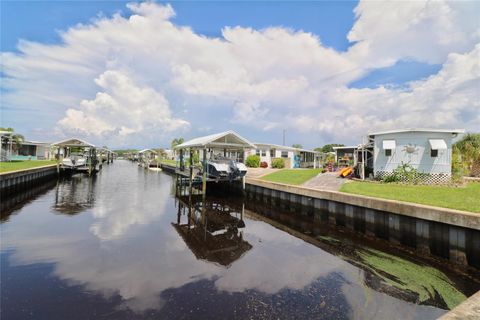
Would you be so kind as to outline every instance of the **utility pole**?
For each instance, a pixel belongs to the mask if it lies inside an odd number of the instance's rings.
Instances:
[[[285,146],[285,137],[286,129],[283,129],[283,146]]]

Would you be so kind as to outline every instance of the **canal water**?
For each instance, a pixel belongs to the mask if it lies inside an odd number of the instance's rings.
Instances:
[[[204,204],[198,196],[175,196],[175,179],[164,173],[144,170],[127,161],[118,161],[112,165],[108,165],[95,177],[75,176],[37,186],[25,192],[2,198],[1,217],[1,319],[310,319],[435,319],[480,289],[479,270],[453,268],[446,263],[417,255],[379,240],[365,239],[328,225],[312,233],[305,217],[290,211],[283,212],[239,197],[208,196]]]

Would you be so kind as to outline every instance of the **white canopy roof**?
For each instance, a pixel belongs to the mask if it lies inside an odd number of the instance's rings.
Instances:
[[[447,149],[447,145],[444,139],[429,139],[429,143],[432,150],[445,150]]]
[[[465,129],[439,129],[419,128],[409,128],[407,129],[402,129],[385,131],[377,132],[372,132],[367,135],[372,136],[374,136],[388,134],[396,133],[411,132],[426,132],[445,133],[449,133],[456,134],[465,133]]]
[[[210,148],[231,149],[235,149],[254,148],[255,146],[250,142],[233,131],[227,131],[225,132],[219,133],[197,138],[187,141],[181,144],[176,146],[175,149],[198,148]]]
[[[96,146],[92,144],[83,140],[76,138],[70,138],[51,144],[55,146],[68,147],[94,147]]]
[[[383,147],[383,149],[388,150],[394,150],[396,147],[396,141],[394,140],[384,140],[382,141]]]
[[[157,154],[158,153],[154,150],[150,149],[144,149],[140,151],[137,153],[142,154],[146,152],[149,152]]]

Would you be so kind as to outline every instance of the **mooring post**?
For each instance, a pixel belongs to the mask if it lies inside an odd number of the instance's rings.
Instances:
[[[208,167],[207,164],[207,156],[206,158],[207,153],[207,149],[204,149],[203,152],[203,167],[202,186],[202,190],[203,196],[202,194],[204,205],[205,205],[206,188],[207,172]]]
[[[190,156],[190,172],[189,177],[190,175],[189,184],[189,195],[193,194],[192,193],[192,189],[193,171],[193,150],[190,148],[189,152]]]
[[[179,162],[180,171],[184,171],[184,155],[183,157],[184,150],[182,149],[180,149],[180,164]]]

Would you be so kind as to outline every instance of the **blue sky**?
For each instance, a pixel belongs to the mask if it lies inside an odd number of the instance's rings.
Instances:
[[[410,30],[402,31],[402,24],[385,14],[385,21],[376,22],[375,10],[386,10],[382,6],[345,1],[295,1],[273,2],[235,1],[228,2],[180,1],[169,3],[176,14],[166,19],[174,25],[176,37],[183,37],[181,27],[190,27],[195,35],[206,37],[206,43],[225,38],[221,31],[228,27],[242,27],[232,31],[231,42],[242,41],[246,31],[251,29],[265,39],[277,41],[306,41],[304,45],[292,44],[291,48],[298,45],[298,71],[287,70],[283,75],[273,72],[268,81],[264,79],[266,70],[254,75],[254,71],[245,69],[250,78],[262,77],[263,85],[272,81],[301,81],[306,77],[310,85],[318,83],[314,89],[320,91],[311,97],[326,106],[321,112],[313,113],[320,124],[327,116],[339,121],[343,118],[334,111],[347,103],[339,98],[323,100],[319,98],[324,84],[312,75],[304,76],[304,71],[319,67],[319,74],[329,68],[328,63],[322,68],[315,64],[303,71],[302,55],[307,61],[313,55],[307,52],[312,41],[301,35],[320,40],[319,47],[323,51],[314,56],[328,59],[330,49],[333,55],[332,59],[342,59],[331,64],[346,64],[331,76],[323,77],[339,87],[333,91],[346,90],[353,95],[361,93],[363,98],[372,94],[371,89],[383,97],[393,95],[401,96],[403,91],[413,90],[410,86],[411,81],[427,81],[429,77],[439,74],[450,52],[466,53],[478,39],[455,43],[448,48],[439,39],[438,50],[432,42],[432,53],[422,49],[421,41],[411,41],[413,49],[395,48],[396,43],[390,44],[396,32],[412,33],[429,40],[433,36],[424,34],[429,26],[412,25]],[[140,66],[133,66],[132,61],[122,63],[116,75],[131,72],[126,79],[153,88],[164,97],[173,120],[179,119],[189,123],[189,128],[178,131],[172,129],[164,130],[154,124],[163,140],[159,142],[153,138],[129,138],[124,140],[114,139],[103,131],[90,137],[91,140],[106,140],[112,144],[130,146],[151,143],[165,144],[171,137],[181,135],[188,137],[228,129],[235,129],[254,141],[280,143],[282,129],[287,127],[287,144],[300,143],[312,148],[330,142],[352,143],[360,139],[360,128],[350,135],[339,134],[327,123],[318,125],[312,118],[310,103],[305,101],[305,115],[299,115],[295,126],[289,127],[290,119],[296,115],[291,102],[287,105],[277,101],[274,96],[265,97],[263,92],[242,101],[243,95],[230,98],[228,90],[221,94],[212,94],[211,88],[193,98],[192,91],[199,91],[188,86],[170,88],[174,85],[156,87],[154,79],[141,76]],[[77,31],[79,22],[85,26],[94,26],[91,35],[100,34],[103,28],[95,24],[99,21],[113,22],[112,14],[119,13],[124,20],[135,14],[158,20],[152,13],[155,7],[164,8],[165,3],[160,2],[146,10],[126,8],[127,1],[1,1],[1,52],[10,52],[10,57],[33,61],[35,54],[28,51],[36,48],[21,49],[18,45],[21,39],[40,44],[47,50],[56,50],[55,45],[65,45],[65,39],[59,34],[71,28]],[[21,82],[28,76],[19,76],[14,59],[2,64],[2,78],[14,80],[1,86],[6,98],[2,100],[2,126],[13,126],[32,139],[53,139],[60,134],[70,134],[57,130],[55,135],[47,130],[58,125],[67,108],[78,108],[83,100],[94,101],[99,77],[108,70],[94,69],[82,82],[75,98],[65,90],[66,99],[54,98],[61,108],[51,109],[36,102],[28,103],[22,93],[31,89]],[[253,126],[247,117],[242,121],[229,121],[238,109],[264,116]],[[438,8],[425,6],[410,10],[423,10],[428,23],[434,24],[428,16],[430,10],[433,18]],[[283,39],[284,35],[267,35],[269,27],[290,32],[294,36]],[[391,37],[374,35],[382,32],[380,23],[388,27],[393,24]],[[118,52],[115,43],[102,64],[118,59],[111,52]],[[354,73],[351,77],[337,85],[335,77]],[[210,121],[212,113],[222,118],[223,124]],[[195,66],[195,61],[182,61],[178,66]],[[121,132],[146,131],[140,123],[137,129],[129,129]],[[363,13],[360,20],[354,14],[357,5]],[[36,64],[40,71],[46,69],[43,61]],[[295,93],[300,95],[291,101],[300,100],[307,94]],[[38,116],[36,122],[29,120],[36,111]],[[355,60],[354,67],[347,68],[349,60]],[[44,99],[49,93],[45,91],[37,94]],[[478,28],[478,23],[473,22],[467,28]],[[312,127],[311,131],[301,130],[301,126]],[[289,63],[287,58],[276,70]],[[250,33],[248,41],[257,41]],[[458,8],[460,14],[466,12],[465,8]],[[406,25],[412,20],[404,16]],[[384,87],[395,91],[385,93]],[[240,52],[245,43],[235,49]],[[356,111],[343,111],[350,115]],[[107,120],[101,115],[103,125]],[[121,125],[111,133],[121,130]],[[91,135],[80,130],[80,134]],[[216,60],[215,53],[210,58]],[[190,74],[185,81],[192,79]],[[276,52],[270,52],[273,58]]]

